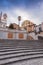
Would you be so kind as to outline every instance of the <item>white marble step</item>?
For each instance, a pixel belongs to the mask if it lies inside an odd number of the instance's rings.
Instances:
[[[28,59],[36,57],[34,58],[39,57],[41,56],[42,58],[43,54],[39,54],[41,55],[35,55],[29,56],[25,56],[13,58],[2,60],[0,60],[0,65],[9,63],[14,62],[20,61],[21,59],[21,61],[25,59]]]
[[[8,65],[43,65],[43,58],[40,58],[36,59],[28,60],[26,61],[27,60],[20,62],[7,64]]]
[[[1,47],[0,45],[0,48],[20,48],[18,47],[11,47],[3,46]],[[24,48],[24,47],[23,46],[23,48]]]
[[[27,48],[14,48],[12,49],[0,49],[0,52],[4,52],[7,51],[5,52],[10,51],[21,51],[19,50],[23,51],[25,50],[32,51],[43,51],[43,49],[34,49],[30,50]]]
[[[15,47],[10,47],[2,46],[4,47],[0,47],[0,49],[3,48],[1,49],[8,48],[13,48]]]
[[[21,56],[26,55],[36,55],[40,54],[38,55],[43,54],[43,52],[26,52],[28,53],[24,53],[14,54],[4,55],[0,56],[0,60],[3,59],[13,57]]]
[[[16,49],[14,48],[14,49],[0,49],[0,53],[2,51],[3,53],[5,51],[7,52],[7,51],[13,51],[14,50],[14,51],[17,51],[17,50],[29,50],[29,51],[32,51],[32,50],[26,49],[26,48],[16,48]],[[41,49],[38,49],[41,50]],[[37,50],[37,49],[36,50]],[[34,51],[34,50],[33,51]]]
[[[4,52],[0,52],[0,55],[5,54],[17,53],[23,53],[27,52],[25,53],[30,52],[39,52],[37,51],[42,52],[42,51],[37,50],[39,51],[31,50],[18,50],[20,51],[16,50],[18,51],[10,51]]]

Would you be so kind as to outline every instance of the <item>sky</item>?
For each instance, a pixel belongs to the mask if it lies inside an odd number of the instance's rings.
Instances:
[[[11,23],[17,23],[18,25],[18,21],[17,17],[20,16],[21,16],[21,25],[24,20],[29,20],[33,22],[33,23],[38,25],[42,23],[43,21],[43,0],[0,0],[0,13],[2,10],[3,13],[7,13],[7,24],[9,25]]]

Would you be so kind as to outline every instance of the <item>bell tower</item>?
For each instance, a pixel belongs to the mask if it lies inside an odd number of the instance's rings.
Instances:
[[[0,27],[5,28],[6,28],[7,22],[7,14],[5,12],[3,15],[1,11],[0,16]]]

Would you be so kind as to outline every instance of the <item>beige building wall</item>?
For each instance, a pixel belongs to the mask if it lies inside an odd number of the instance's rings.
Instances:
[[[21,29],[21,31],[17,30],[12,30],[8,29],[10,30],[6,29],[0,29],[0,39],[11,39],[22,40],[26,40],[27,36],[26,31],[22,31]]]

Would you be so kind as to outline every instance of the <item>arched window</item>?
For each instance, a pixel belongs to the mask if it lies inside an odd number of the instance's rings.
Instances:
[[[8,38],[13,38],[13,33],[9,32],[8,34]]]
[[[24,38],[24,34],[23,33],[19,33],[19,38],[22,38],[20,39]]]

